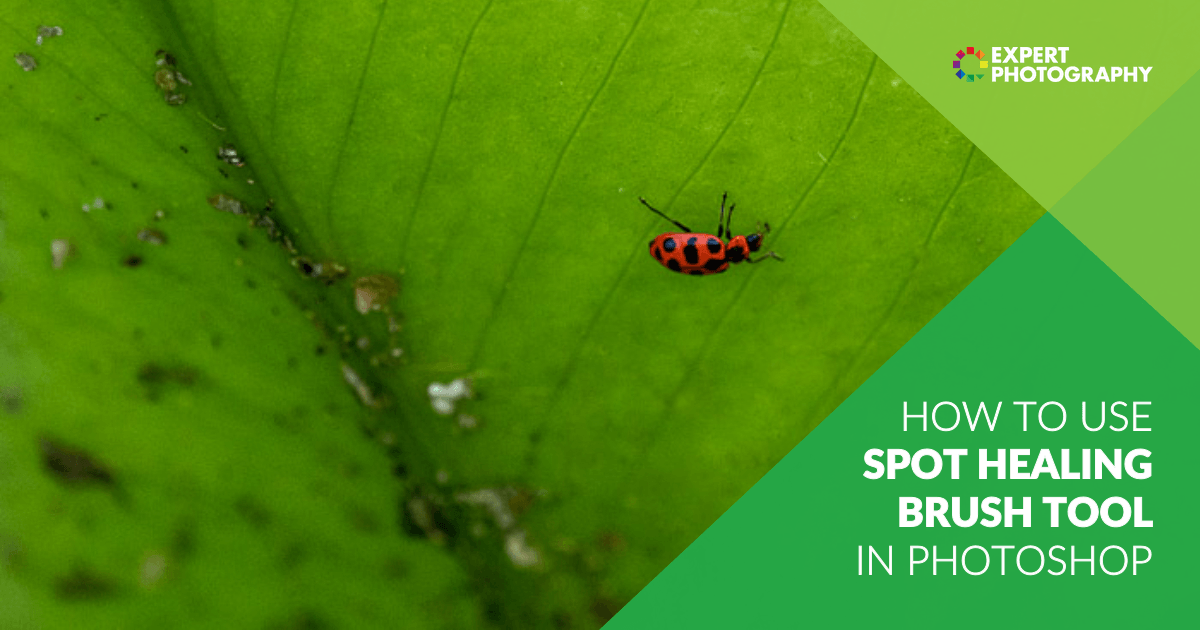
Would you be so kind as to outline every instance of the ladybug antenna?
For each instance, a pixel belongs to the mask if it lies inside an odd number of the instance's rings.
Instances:
[[[639,197],[639,201],[648,208],[648,209],[669,221],[678,227],[684,232],[692,232],[692,230],[679,222],[672,219],[660,211],[651,206],[643,197]]]
[[[728,218],[726,218],[725,209],[727,198],[727,191],[722,195],[721,210],[718,221],[717,238],[727,237],[732,238],[733,235],[729,227],[729,222],[731,219],[733,210],[736,204],[730,204]]]

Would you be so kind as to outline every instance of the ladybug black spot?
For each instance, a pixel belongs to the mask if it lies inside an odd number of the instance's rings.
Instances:
[[[663,242],[662,246],[664,251],[668,252],[673,252],[676,248],[676,244],[675,240],[671,238],[666,238]]]
[[[662,260],[661,250],[660,249],[656,247],[653,251],[653,256],[661,262]]]
[[[744,250],[740,245],[726,250],[726,259],[734,263],[742,261],[744,258]]]
[[[681,271],[681,266],[677,260],[670,259],[667,264],[670,269],[677,272]]]
[[[718,239],[714,238],[709,238],[706,243],[710,253],[714,254],[718,253],[721,249],[721,243]]]
[[[689,244],[684,247],[683,251],[686,261],[690,264],[697,264],[699,260],[698,251],[694,243],[695,239],[689,239]]]
[[[705,263],[704,267],[711,271],[716,271],[726,262],[721,259],[712,258]]]
[[[706,274],[702,271],[698,270],[693,270],[689,272],[689,274],[695,276],[701,276]]]

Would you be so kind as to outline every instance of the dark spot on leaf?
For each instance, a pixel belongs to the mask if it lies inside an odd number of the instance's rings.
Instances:
[[[536,445],[542,440],[543,436],[541,431],[535,431],[530,434],[529,439],[530,443]]]
[[[493,600],[488,602],[485,608],[485,614],[487,619],[494,624],[499,624],[503,619],[503,609],[501,603],[498,601]]]
[[[302,610],[294,613],[286,619],[265,625],[265,630],[327,630],[333,627],[327,621],[316,612],[311,610]]]
[[[213,334],[210,338],[210,342],[211,346],[215,349],[220,348],[223,342],[223,337],[219,334]]]
[[[327,349],[323,346],[319,345],[315,348],[315,353],[317,356],[321,356],[325,354],[326,350]]]
[[[164,366],[150,361],[140,367],[137,374],[138,381],[142,384],[146,391],[147,398],[152,401],[158,400],[167,388],[173,385],[188,387],[193,386],[200,376],[196,369],[185,365]]]
[[[237,244],[243,249],[249,249],[249,244],[245,236],[239,233],[236,238]]]
[[[131,184],[132,188],[137,189],[138,189],[138,184],[135,180],[134,182],[131,182]]]
[[[24,549],[18,540],[12,539],[5,539],[0,544],[0,563],[6,568],[11,571],[16,572],[22,571],[26,564],[26,555]]]
[[[170,546],[174,555],[181,558],[191,555],[196,550],[196,541],[195,524],[191,521],[185,521],[176,528],[172,536]]]
[[[662,247],[664,251],[669,253],[674,251],[676,247],[676,241],[672,238],[668,238],[664,240]]]
[[[298,542],[292,542],[286,546],[280,558],[280,567],[287,570],[293,569],[301,564],[308,555],[303,545]]]
[[[715,238],[708,238],[706,244],[708,249],[710,253],[715,254],[720,252],[722,246],[720,241]]]
[[[113,477],[107,466],[100,463],[84,450],[67,445],[47,436],[41,436],[39,442],[43,464],[48,472],[64,483],[81,485],[90,484],[110,485],[114,483]]]
[[[55,591],[58,597],[62,599],[72,600],[91,599],[103,597],[110,595],[115,591],[114,581],[82,567],[76,567],[68,574],[58,577],[55,581]]]
[[[411,573],[411,569],[408,563],[404,559],[397,557],[392,557],[385,561],[382,571],[384,578],[398,580],[403,579]]]
[[[669,259],[668,262],[668,267],[672,270],[677,272],[681,271],[681,266],[676,259]]]
[[[217,169],[224,178],[228,179],[229,177],[228,173],[223,170],[222,168],[218,167]]]
[[[355,530],[366,533],[374,533],[378,531],[380,527],[379,521],[376,515],[362,506],[353,505],[347,507],[346,514],[346,518]]]
[[[183,153],[187,154],[188,152],[188,150],[186,146],[180,145],[180,147],[179,147]]]
[[[122,264],[128,267],[134,268],[139,267],[143,263],[143,259],[139,256],[135,255],[131,255],[123,260]]]
[[[44,208],[39,210],[39,214],[41,218],[46,219],[48,219],[49,215],[49,212],[45,209]]]
[[[246,520],[250,525],[260,529],[266,527],[271,522],[271,516],[268,509],[251,496],[243,494],[236,499],[234,504],[234,508],[240,516]]]
[[[624,551],[628,545],[625,540],[621,535],[610,531],[601,533],[598,538],[598,543],[602,550],[613,552],[617,552]]]
[[[16,386],[9,386],[0,389],[0,406],[6,413],[14,415],[20,412],[23,405],[23,397],[22,390]]]
[[[392,474],[397,477],[403,478],[407,476],[407,468],[405,464],[401,463],[396,463],[392,468]]]
[[[604,598],[598,598],[592,601],[590,608],[592,613],[596,618],[602,622],[606,622],[612,618],[620,610],[621,606],[611,600]]]
[[[258,285],[257,284],[253,279],[246,279],[245,284],[249,289],[256,289]]]

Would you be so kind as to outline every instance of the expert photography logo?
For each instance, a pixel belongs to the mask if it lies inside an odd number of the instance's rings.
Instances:
[[[990,82],[995,83],[1147,83],[1154,66],[1108,66],[1070,65],[1068,58],[1071,47],[1038,46],[1032,47],[1018,46],[1012,47],[998,46],[994,47],[967,47],[954,53],[953,69],[955,78],[964,83]]]

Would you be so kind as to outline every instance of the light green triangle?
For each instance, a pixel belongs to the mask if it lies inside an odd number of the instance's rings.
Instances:
[[[1195,75],[1125,140],[1052,209],[1054,215],[1135,290],[1196,345],[1200,346],[1200,209],[1197,180],[1200,169],[1200,75]]]
[[[1200,375],[1200,353],[1051,216],[1047,214],[639,594],[606,626],[607,630],[834,627],[1007,628],[1018,622],[1040,627],[1183,627],[1194,622],[1193,595],[1200,581],[1193,569],[1200,556],[1194,541],[1195,508],[1188,498],[1200,480],[1200,470],[1190,464],[1200,426],[1190,420],[1192,391]],[[1043,474],[1037,480],[979,480],[977,451],[982,448],[1024,448],[1074,451],[1073,469],[1078,472],[1082,449],[1148,448],[1153,466],[1148,479],[1055,480]],[[1003,527],[899,528],[898,499],[905,496],[926,497],[1032,497],[1032,526]],[[1041,496],[1082,496],[1103,500],[1110,496],[1141,497],[1151,528],[1076,527],[1066,520],[1054,529]],[[927,481],[902,472],[894,480],[865,478],[864,454],[870,449],[969,448],[958,481],[947,472]],[[903,403],[916,410],[944,401],[969,401],[972,415],[981,401],[1004,403],[993,434],[988,429],[921,432],[919,419],[902,432]],[[1049,575],[1062,569],[1049,558],[1040,573],[1032,550],[1022,557],[1024,576],[1016,566],[1015,552],[1028,544],[1064,558],[1074,545],[1080,557],[1116,544],[1131,554],[1134,544],[1152,549],[1135,577],[1129,565],[1115,577],[1101,572],[1120,569],[1120,554],[1110,550],[1104,568],[1076,565],[1076,574]],[[1146,401],[1139,426],[1151,432],[1084,431],[1079,421],[1080,402],[1089,401],[1089,422],[1096,425],[1100,401]],[[975,577],[944,562],[933,576],[928,562],[909,568],[910,545],[919,545],[945,559],[976,544],[990,550],[988,571]],[[1037,405],[1031,409],[1030,432],[1024,432],[1021,411],[1013,401],[1060,402],[1070,413],[1066,427],[1052,434],[1037,427]],[[886,560],[888,545],[894,549],[890,576],[879,565],[858,575],[858,545],[874,546]],[[975,572],[984,568],[983,552],[974,550],[965,565]],[[1003,562],[993,545],[1014,545]],[[941,409],[942,425],[950,425],[955,413]],[[1046,415],[1051,427],[1060,417],[1052,406]]]
[[[824,6],[877,54],[1044,207],[1049,209],[1073,186],[1200,67],[1200,58],[1189,52],[1200,27],[1200,2],[1178,0],[1132,5],[1125,2],[1061,3],[1021,0],[1000,5],[928,0],[918,3],[890,3],[823,0]],[[957,50],[983,46],[987,62],[994,46],[1068,47],[1067,66],[1152,67],[1148,83],[991,82],[990,65],[985,79],[969,84],[956,78],[951,63]]]

